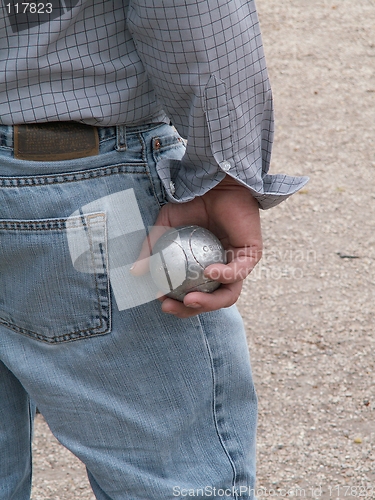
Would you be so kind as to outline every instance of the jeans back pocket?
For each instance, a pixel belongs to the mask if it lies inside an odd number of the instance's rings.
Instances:
[[[104,334],[110,332],[110,301],[107,256],[106,220],[104,212],[60,219],[16,220],[0,220],[0,323],[16,332],[50,344],[66,342]],[[84,259],[77,267],[72,256],[71,242],[78,241],[82,246],[82,233],[84,233],[85,245]],[[77,238],[73,237],[76,231]]]

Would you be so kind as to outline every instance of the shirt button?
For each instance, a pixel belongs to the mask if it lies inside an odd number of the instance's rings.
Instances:
[[[220,165],[221,169],[225,171],[226,172],[228,172],[231,168],[231,164],[227,161],[223,161],[225,162],[221,162]]]
[[[175,193],[175,185],[173,181],[170,181],[169,187],[170,185],[170,191],[173,196]]]

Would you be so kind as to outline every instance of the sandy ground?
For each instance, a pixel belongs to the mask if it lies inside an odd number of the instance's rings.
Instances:
[[[275,99],[277,125],[272,171],[309,175],[311,180],[305,189],[280,206],[262,213],[265,248],[264,258],[247,282],[239,303],[246,324],[253,367],[260,404],[258,443],[258,497],[353,498],[375,498],[375,393],[373,320],[375,288],[374,264],[375,254],[375,150],[374,146],[375,118],[375,0],[258,0],[265,48]],[[33,500],[93,499],[82,465],[55,441],[42,419],[36,420]]]

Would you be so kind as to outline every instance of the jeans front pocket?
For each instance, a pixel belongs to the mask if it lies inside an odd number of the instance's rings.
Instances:
[[[186,140],[183,139],[173,127],[169,127],[164,133],[161,133],[157,136],[152,136],[152,152],[155,163],[164,158],[180,160],[185,152],[186,148]]]
[[[110,299],[107,261],[106,222],[104,212],[59,219],[19,220],[0,220],[0,323],[16,332],[47,343],[52,344],[76,340],[108,333],[110,329]],[[85,265],[75,266],[71,242],[76,240],[82,247],[82,233],[85,239]]]
[[[173,126],[169,126],[165,125],[159,132],[157,136],[153,135],[151,139],[151,157],[154,163],[155,168],[151,169],[151,177],[158,200],[161,205],[165,204],[168,200],[166,192],[158,173],[158,164],[165,160],[175,160],[179,162],[185,154],[186,148],[186,140],[181,137]]]

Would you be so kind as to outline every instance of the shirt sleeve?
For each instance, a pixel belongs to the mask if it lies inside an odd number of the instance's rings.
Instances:
[[[178,131],[187,141],[186,153],[181,160],[161,160],[158,164],[158,172],[171,202],[185,202],[203,194],[220,182],[227,174],[249,188],[261,207],[265,209],[276,205],[305,185],[309,178],[267,173],[269,169],[274,128],[272,95],[264,55],[257,13],[253,0],[130,0],[127,22],[140,58],[151,81],[158,99]]]

